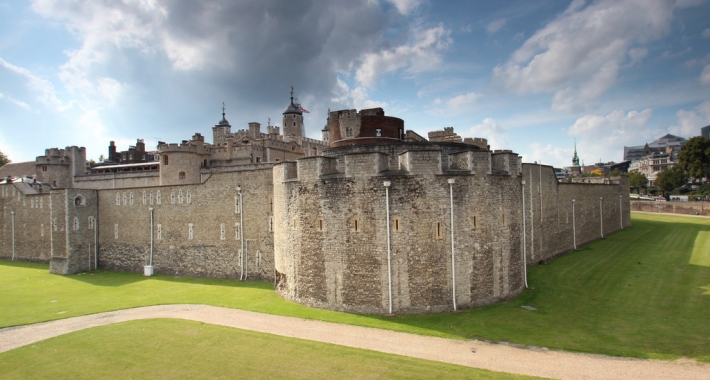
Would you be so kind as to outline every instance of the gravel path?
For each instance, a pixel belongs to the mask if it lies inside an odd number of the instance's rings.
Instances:
[[[53,337],[88,328],[139,319],[160,318],[177,318],[291,337],[335,344],[503,372],[564,379],[710,379],[710,365],[696,363],[691,360],[680,360],[673,362],[609,357],[601,355],[581,354],[547,350],[539,348],[521,348],[503,344],[494,344],[478,341],[455,340],[423,336],[377,329],[265,314],[241,310],[201,305],[161,305],[122,310],[65,319],[36,324],[0,329],[0,353],[9,350]]]

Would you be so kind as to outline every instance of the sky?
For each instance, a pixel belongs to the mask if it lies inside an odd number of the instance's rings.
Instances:
[[[522,156],[524,162],[540,162],[558,167],[570,166],[575,145],[584,164],[623,160],[623,146],[642,145],[668,133],[687,138],[698,135],[710,119],[710,0],[551,0],[465,1],[404,0],[260,0],[187,2],[175,0],[53,0],[15,1],[0,0],[0,150],[15,162],[30,161],[50,147],[85,146],[90,160],[106,154],[109,141],[115,141],[121,151],[143,138],[148,149],[155,149],[157,141],[180,142],[199,132],[211,143],[211,129],[221,118],[223,101],[232,130],[246,129],[248,122],[279,125],[293,86],[301,105],[311,113],[304,114],[307,137],[319,138],[329,110],[382,107],[387,115],[402,118],[406,127],[424,136],[430,131],[452,126],[461,137],[486,137],[492,149],[510,149]]]

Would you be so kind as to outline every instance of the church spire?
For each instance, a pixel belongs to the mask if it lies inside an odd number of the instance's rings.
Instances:
[[[576,140],[575,138],[574,147],[574,153],[572,161],[574,167],[579,167],[579,158],[577,154],[576,145]]]

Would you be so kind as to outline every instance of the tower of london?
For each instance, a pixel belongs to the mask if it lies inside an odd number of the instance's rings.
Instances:
[[[154,151],[147,151],[143,139],[120,153],[111,141],[106,162],[87,167],[85,147],[50,148],[36,158],[31,176],[6,178],[0,184],[0,204],[2,208],[0,257],[4,259],[47,262],[53,274],[72,274],[97,268],[141,273],[274,281],[276,291],[285,298],[308,306],[363,313],[421,313],[485,305],[516,296],[526,288],[526,269],[630,225],[628,178],[609,178],[599,183],[559,183],[551,166],[523,163],[520,155],[508,150],[490,150],[485,138],[462,138],[451,128],[430,132],[426,138],[405,128],[405,120],[385,115],[383,108],[329,111],[322,140],[307,138],[303,131],[303,108],[292,97],[282,116],[281,126],[248,123],[248,128],[233,132],[223,107],[221,119],[212,128],[212,143],[200,132],[178,143],[159,142]]]

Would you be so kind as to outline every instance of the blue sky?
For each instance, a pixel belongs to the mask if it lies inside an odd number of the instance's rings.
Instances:
[[[576,138],[579,155],[586,163],[622,160],[623,145],[640,145],[668,133],[691,138],[710,122],[710,0],[504,1],[349,0],[275,1],[254,0],[189,2],[157,0],[94,1],[40,0],[25,2],[0,0],[0,150],[16,162],[31,160],[49,147],[86,146],[90,159],[106,153],[111,139],[123,150],[142,137],[150,149],[159,141],[180,142],[198,132],[211,138],[211,127],[221,119],[222,101],[227,105],[227,118],[235,130],[245,128],[250,121],[266,124],[269,117],[278,126],[292,84],[300,101],[310,112],[305,118],[307,136],[319,138],[328,110],[383,107],[388,115],[404,118],[406,128],[422,134],[452,126],[461,137],[487,137],[492,149],[512,149],[528,161],[568,167]]]

